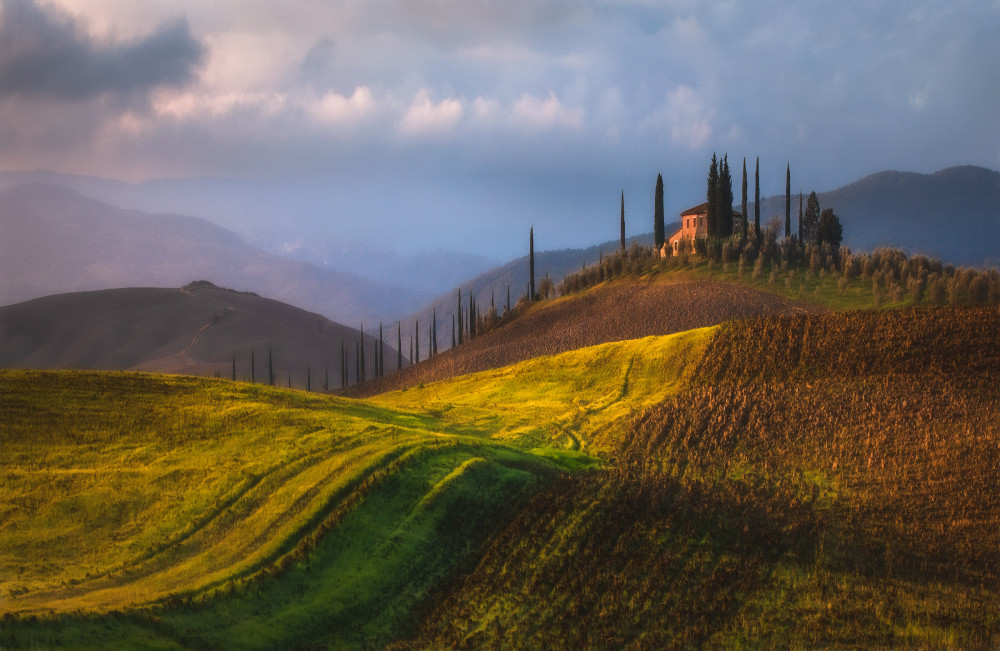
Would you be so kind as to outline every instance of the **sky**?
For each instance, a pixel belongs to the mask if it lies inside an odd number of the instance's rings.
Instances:
[[[704,181],[713,152],[728,154],[738,196],[743,157],[747,157],[752,195],[754,161],[760,157],[762,196],[784,193],[784,168],[791,165],[793,191],[830,190],[886,168],[927,173],[962,163],[1000,169],[1000,0],[816,1],[564,0],[0,0],[0,168],[94,175],[133,182],[161,178],[208,178],[228,181],[229,200],[202,204],[177,198],[191,212],[228,211],[219,222],[294,242],[377,242],[398,250],[458,249],[504,259],[523,254],[531,224],[540,249],[580,246],[617,238],[620,194],[624,191],[628,234],[651,231],[654,179],[664,174],[668,218],[704,200]]]

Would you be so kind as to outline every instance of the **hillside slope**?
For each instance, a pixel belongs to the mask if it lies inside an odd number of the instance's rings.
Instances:
[[[120,209],[56,185],[22,185],[0,193],[0,306],[58,293],[127,287],[176,287],[199,277],[219,285],[257,292],[351,325],[398,318],[426,302],[427,294],[381,284],[356,276],[265,253],[249,245],[233,233],[200,219],[175,215],[155,215]]]
[[[389,375],[350,390],[353,395],[364,396],[493,368],[497,368],[542,355],[549,355],[603,343],[674,333],[717,324],[732,319],[816,310],[817,308],[756,290],[727,283],[663,277],[653,281],[635,281],[631,279],[603,285],[585,293],[535,305],[528,313],[497,329],[413,366],[399,374]],[[443,332],[448,321],[438,327]]]
[[[491,647],[517,641],[524,646],[589,648],[754,647],[991,647],[1000,642],[1000,386],[1000,350],[995,346],[1000,314],[996,307],[803,315],[734,322],[717,328],[688,384],[640,416],[619,435],[614,463],[606,470],[566,477],[537,494],[424,624],[416,647]]]
[[[0,308],[0,368],[127,369],[231,378],[235,370],[237,378],[251,380],[251,354],[254,358],[254,376],[258,382],[268,382],[268,354],[272,356],[276,384],[320,390],[328,372],[330,387],[340,387],[341,343],[347,345],[349,361],[354,359],[356,344],[361,341],[360,332],[304,310],[254,294],[223,289],[202,281],[178,289],[132,288],[60,294]],[[386,372],[395,371],[397,359],[394,346],[387,346]],[[356,382],[354,361],[348,363],[349,382]],[[375,341],[368,331],[364,342],[370,349]]]

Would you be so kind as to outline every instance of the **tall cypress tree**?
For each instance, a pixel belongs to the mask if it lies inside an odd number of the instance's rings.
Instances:
[[[533,235],[533,225],[529,232],[529,293],[528,300],[533,302],[535,295],[534,268],[534,258]]]
[[[717,194],[718,208],[717,206],[718,224],[718,233],[719,237],[726,238],[732,236],[733,226],[732,213],[733,197],[732,182],[730,169],[728,165],[728,156],[726,153],[719,167],[719,174],[718,178],[719,186]]]
[[[654,245],[657,250],[661,249],[664,243],[665,236],[664,229],[664,191],[662,174],[658,174],[654,192]]]
[[[785,236],[786,238],[791,236],[790,201],[790,162],[786,170],[786,200],[785,223]]]
[[[806,201],[806,205],[800,229],[800,238],[803,244],[814,243],[818,242],[818,227],[821,216],[821,211],[819,202],[815,191],[812,191]]]
[[[620,241],[621,249],[623,252],[626,248],[625,243],[625,220],[624,197],[624,193],[622,189],[621,200],[621,206],[620,229]]]
[[[755,179],[754,211],[755,215],[755,233],[758,238],[760,235],[760,196],[759,173],[759,155],[756,160]]]
[[[458,291],[457,306],[457,320],[458,324],[457,341],[458,345],[463,343],[463,331],[464,327],[462,307],[461,290],[459,287]]]
[[[719,237],[719,217],[718,213],[719,207],[718,191],[719,185],[719,173],[717,157],[713,152],[707,183],[706,195],[707,203],[707,213],[706,217],[707,237],[712,238]]]
[[[268,358],[268,365],[269,383],[270,387],[275,385],[275,377],[273,369],[272,354],[271,347],[269,347]]]
[[[745,240],[747,238],[748,232],[748,217],[747,213],[748,205],[748,187],[746,163],[746,160],[744,156],[743,163],[742,190],[741,194],[742,234]]]

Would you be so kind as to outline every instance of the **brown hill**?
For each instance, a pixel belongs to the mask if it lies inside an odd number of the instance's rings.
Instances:
[[[387,376],[350,390],[356,396],[372,395],[417,384],[504,366],[543,355],[549,355],[603,343],[667,334],[718,324],[728,320],[752,317],[818,311],[815,307],[793,302],[780,297],[737,285],[711,281],[688,281],[672,279],[667,281],[616,283],[603,286],[581,295],[538,305],[528,313],[493,331],[396,374]],[[445,329],[439,324],[439,341]]]
[[[254,374],[258,382],[268,381],[268,354],[272,357],[277,384],[306,387],[309,374],[313,390],[322,388],[327,371],[331,388],[340,386],[341,341],[347,346],[351,382],[355,381],[354,351],[361,333],[316,314],[250,293],[232,291],[201,281],[180,289],[129,288],[55,295],[0,308],[0,366],[28,368],[118,369],[231,377],[235,360],[237,379],[251,379],[251,350],[254,355]],[[395,349],[386,346],[386,372],[397,370]],[[370,351],[374,341],[368,332],[364,338]]]

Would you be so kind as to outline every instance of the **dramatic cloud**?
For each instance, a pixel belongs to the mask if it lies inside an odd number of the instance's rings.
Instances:
[[[123,93],[148,90],[160,86],[180,87],[192,81],[195,68],[203,58],[203,46],[192,35],[185,20],[177,20],[140,39],[115,43],[100,43],[93,40],[67,15],[40,6],[31,0],[4,0],[0,25],[0,97],[14,95],[79,100],[108,92]]]
[[[275,210],[284,228],[312,229],[318,213],[327,237],[377,224],[382,232],[397,231],[418,218],[425,224],[406,243],[425,250],[475,241],[491,256],[519,253],[527,225],[536,224],[536,236],[560,232],[559,247],[617,235],[603,230],[623,189],[636,214],[627,216],[628,232],[646,231],[652,185],[659,171],[667,183],[667,211],[674,214],[700,200],[711,154],[761,159],[763,194],[783,193],[785,164],[791,164],[794,190],[829,189],[886,168],[930,172],[956,163],[1000,167],[1000,72],[1000,5],[994,0],[914,0],[904,3],[767,1],[754,3],[677,0],[303,0],[282,4],[236,0],[0,0],[0,169],[35,167],[140,180],[148,175],[269,179],[308,208]],[[305,197],[304,178],[322,190]]]

